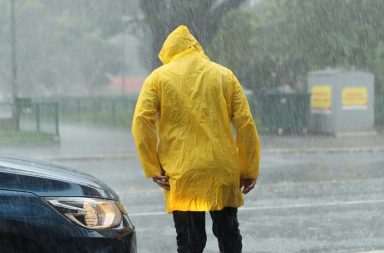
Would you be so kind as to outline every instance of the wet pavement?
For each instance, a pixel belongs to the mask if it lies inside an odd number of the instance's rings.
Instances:
[[[60,143],[53,145],[52,144],[42,145],[29,144],[29,145],[0,146],[0,154],[23,155],[38,158],[51,160],[56,159],[113,159],[120,158],[129,159],[136,156],[135,149],[129,129],[116,129],[88,126],[60,125]],[[320,153],[338,153],[343,152],[347,153],[360,152],[384,152],[384,133],[380,132],[377,134],[339,137],[315,135],[278,136],[272,135],[266,135],[260,136],[263,154],[297,154]]]
[[[239,209],[240,228],[243,235],[244,253],[266,252],[347,252],[364,252],[384,249],[384,152],[380,151],[384,144],[383,135],[363,137],[301,137],[261,136],[263,151],[260,174],[256,189],[246,196],[246,205]],[[177,252],[172,217],[164,212],[163,193],[151,180],[144,178],[136,156],[132,140],[128,130],[122,130],[73,126],[68,125],[61,128],[61,143],[53,145],[4,146],[0,147],[0,153],[25,156],[50,160],[57,163],[71,166],[100,178],[117,191],[136,226],[138,239],[138,252],[148,253],[159,252]],[[217,243],[211,231],[211,220],[207,217],[207,228],[208,240],[205,252],[209,253],[218,252]],[[312,151],[299,152],[303,149],[312,149]]]
[[[356,153],[354,154],[319,154],[297,155],[265,155],[262,162],[260,177],[256,189],[246,196],[246,204],[239,211],[240,228],[243,235],[244,253],[265,252],[341,252],[350,253],[384,249],[384,216],[382,215],[384,207],[384,155],[377,153]],[[113,187],[118,193],[137,229],[139,252],[149,253],[158,252],[177,252],[172,217],[164,212],[163,197],[162,191],[148,179],[144,179],[138,161],[134,159],[124,160],[74,161],[67,160],[59,162],[78,168],[103,180]],[[207,217],[207,228],[208,240],[205,252],[210,253],[218,252],[216,241],[211,231],[211,222]]]

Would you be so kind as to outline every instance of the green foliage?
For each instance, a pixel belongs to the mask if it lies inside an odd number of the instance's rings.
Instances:
[[[34,144],[51,143],[56,142],[58,141],[57,136],[56,136],[52,134],[41,133],[31,132],[9,131],[0,131],[0,145],[20,144],[24,145],[27,144],[36,145]]]
[[[234,71],[242,83],[251,83],[250,76],[250,65],[255,60],[249,57],[249,55],[254,55],[254,50],[252,44],[252,26],[249,20],[252,14],[243,12],[236,10],[238,11],[233,11],[226,15],[223,22],[214,38],[207,49],[207,53],[212,60],[219,62]]]
[[[74,93],[91,93],[96,87],[106,83],[107,76],[116,74],[120,71],[122,62],[121,43],[114,42],[113,38],[124,30],[122,17],[128,12],[128,4],[125,0],[107,1],[67,0],[15,0],[17,45],[18,75],[19,92],[21,96]],[[10,81],[10,34],[10,0],[0,0],[0,33],[4,35],[0,39],[0,76],[6,81]]]
[[[139,6],[144,16],[141,24],[147,28],[143,42],[150,41],[151,56],[141,58],[151,58],[152,68],[158,65],[157,55],[165,38],[170,31],[180,24],[188,25],[206,50],[210,58],[231,68],[245,86],[252,88],[257,93],[266,89],[274,89],[283,82],[289,82],[300,90],[304,90],[308,71],[327,68],[355,68],[374,72],[376,80],[376,92],[384,94],[384,0],[257,0],[252,8],[238,8],[247,0],[146,0],[128,1],[124,0],[104,1],[74,0],[15,0],[16,10],[19,85],[22,95],[33,95],[33,89],[40,95],[44,95],[43,91],[56,94],[82,92],[89,92],[105,82],[108,75],[119,74],[121,67],[121,43],[116,41],[116,36],[124,29],[135,27],[132,21],[123,18],[139,13]],[[11,55],[10,36],[10,0],[0,0],[0,71],[0,82],[10,82]]]
[[[244,9],[228,15],[224,20],[217,35],[210,46],[210,52],[221,62],[233,68],[247,86],[251,86],[256,92],[265,89],[272,89],[284,82],[289,82],[298,89],[305,90],[306,78],[308,71],[328,68],[356,68],[374,72],[376,77],[376,91],[384,95],[384,48],[383,44],[384,32],[383,28],[384,22],[384,0],[329,0],[325,1],[313,0],[260,0],[253,9]]]
[[[137,100],[137,96],[118,97],[68,97],[62,98],[60,109],[61,120],[67,122],[72,122],[103,126],[124,127],[131,127],[134,109]]]

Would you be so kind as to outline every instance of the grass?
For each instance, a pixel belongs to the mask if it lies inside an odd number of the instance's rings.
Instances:
[[[29,132],[23,132],[11,130],[0,130],[0,145],[19,144],[36,144],[49,143],[53,143],[58,141],[56,136],[52,134],[43,133]]]

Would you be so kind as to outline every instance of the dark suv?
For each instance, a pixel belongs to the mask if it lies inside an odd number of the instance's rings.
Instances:
[[[127,214],[116,193],[102,182],[91,176],[71,169],[55,166],[51,164],[25,159],[4,157],[0,157],[0,252],[46,253],[77,252],[86,253],[123,252],[136,253],[136,241],[134,227],[130,221]]]

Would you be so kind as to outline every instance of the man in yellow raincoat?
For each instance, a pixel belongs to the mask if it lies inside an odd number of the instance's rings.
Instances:
[[[146,177],[152,178],[157,184],[165,189],[166,210],[173,213],[177,236],[178,252],[203,252],[206,243],[205,220],[205,211],[209,211],[213,222],[213,231],[219,242],[220,252],[240,253],[242,246],[237,215],[237,208],[244,204],[242,193],[248,193],[255,186],[259,168],[260,148],[257,132],[246,97],[239,82],[230,70],[209,60],[198,42],[185,26],[179,26],[168,36],[158,56],[164,64],[152,72],[145,81],[137,102],[133,121],[132,130],[138,154]],[[236,141],[233,135],[232,122],[236,130]]]

